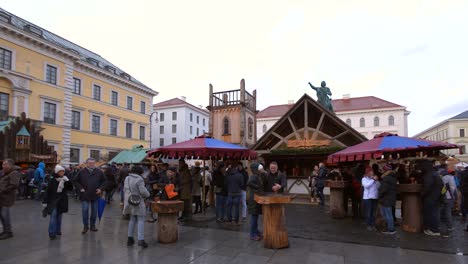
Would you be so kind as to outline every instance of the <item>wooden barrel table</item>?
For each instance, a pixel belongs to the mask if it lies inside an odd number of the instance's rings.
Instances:
[[[330,188],[330,211],[332,218],[344,218],[346,215],[344,200],[344,192],[345,188],[349,187],[350,182],[348,181],[340,181],[328,180],[330,181],[326,181],[326,186]]]
[[[398,191],[400,192],[402,200],[402,229],[407,232],[416,233],[422,232],[422,206],[421,193],[423,188],[422,184],[398,184]]]
[[[184,205],[184,201],[158,201],[156,202],[151,202],[152,211],[158,213],[158,223],[157,221],[158,229],[157,228],[158,236],[158,242],[164,244],[177,242],[178,238],[178,224],[177,220],[178,212],[183,210]]]
[[[263,240],[265,248],[274,249],[278,249],[285,248],[289,247],[288,235],[287,230],[285,226],[285,221],[284,204],[290,203],[292,199],[292,195],[282,194],[274,194],[272,193],[270,194],[259,195],[255,194],[254,198],[257,203],[262,205],[263,223],[263,233],[264,237]]]

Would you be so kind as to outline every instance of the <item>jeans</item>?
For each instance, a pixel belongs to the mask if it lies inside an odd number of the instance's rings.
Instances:
[[[3,232],[12,232],[11,222],[10,215],[10,208],[8,207],[0,207],[0,220],[3,227]]]
[[[395,231],[393,214],[392,213],[392,207],[387,207],[381,206],[380,209],[381,214],[387,224],[387,231],[391,232],[394,231]]]
[[[227,200],[227,215],[228,221],[233,221],[238,222],[239,220],[239,205],[241,196],[239,195],[228,195]],[[234,213],[234,218],[233,220],[232,213],[233,211]]]
[[[368,227],[374,227],[375,225],[375,216],[377,205],[377,200],[375,199],[365,199],[363,200],[364,204],[364,207],[366,219],[366,223]]]
[[[83,224],[85,227],[89,227],[89,209],[91,209],[91,219],[90,217],[91,223],[91,227],[95,227],[96,220],[97,216],[98,206],[98,201],[96,200],[92,201],[82,201],[82,208]]]
[[[60,212],[60,215],[55,207],[52,212],[50,216],[49,226],[48,230],[49,234],[49,236],[55,236],[61,233],[62,214]]]
[[[128,229],[128,237],[133,237],[133,236],[136,224],[137,226],[137,236],[139,241],[144,240],[144,228],[145,216],[135,215],[131,215],[130,218]]]
[[[442,222],[446,222],[444,223],[446,224],[448,229],[452,229],[453,227],[452,210],[454,206],[455,201],[451,199],[450,199],[445,200],[445,201],[440,209],[440,215]]]
[[[319,196],[320,200],[320,205],[324,205],[324,196],[323,191],[324,193],[324,187],[317,187],[317,195]]]
[[[440,216],[439,205],[439,201],[435,200],[437,201],[428,200],[427,199],[423,201],[423,211],[424,229],[429,230],[433,232],[439,232]]]
[[[260,233],[258,229],[258,221],[259,215],[251,215],[250,226],[250,237],[252,238],[256,236],[259,236]]]
[[[217,193],[216,196],[216,218],[219,219],[224,219],[225,217],[225,213],[226,203],[227,197],[219,193]]]
[[[246,191],[242,190],[241,193],[241,199],[240,203],[241,209],[241,214],[242,218],[246,218],[247,212],[246,194]]]

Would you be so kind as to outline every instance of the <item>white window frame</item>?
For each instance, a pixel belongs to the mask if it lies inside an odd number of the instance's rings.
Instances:
[[[80,114],[80,128],[78,129],[79,131],[80,131],[84,130],[83,123],[83,111],[77,109],[73,109],[72,107],[71,122],[73,125],[73,111],[81,113]],[[75,130],[77,130],[73,128],[72,127],[72,125],[71,128]]]
[[[51,98],[41,98],[41,107],[40,111],[41,115],[40,121],[44,121],[44,107],[46,102],[49,103],[56,104],[56,123],[54,124],[45,123],[43,124],[52,125],[60,125],[62,124],[61,119],[61,114],[60,116],[61,111],[61,107],[62,101],[57,99]]]
[[[110,92],[110,98],[109,96],[110,101],[109,101],[111,105],[115,106],[119,106],[119,96],[120,96],[118,91],[112,90]],[[115,105],[113,104],[112,99],[113,92],[117,93],[117,104]]]
[[[45,62],[44,61],[44,66],[43,79],[47,84],[52,85],[59,86],[60,82],[60,69],[59,65],[53,63]],[[56,68],[57,69],[56,78],[56,83],[54,84],[47,82],[47,67],[48,65]]]
[[[80,78],[73,76],[73,89],[72,94],[78,95],[82,95],[83,93],[83,80]],[[80,80],[80,93],[75,93],[75,79]]]
[[[89,131],[94,134],[102,134],[103,132],[103,123],[104,115],[100,113],[92,112],[90,112],[89,115]],[[92,125],[92,116],[94,115],[99,116],[100,118],[100,126],[99,133],[93,132]]]
[[[147,134],[147,130],[148,130],[146,126],[142,125],[139,125],[138,128],[139,128],[138,133],[139,131],[138,135],[138,139],[141,140],[146,140],[148,132]],[[145,128],[144,129],[144,132],[145,134],[143,139],[141,139],[141,127]]]
[[[134,135],[134,123],[126,121],[125,124],[125,138],[131,139],[135,138],[133,137]],[[127,137],[127,124],[131,124],[131,132],[130,130],[131,134],[130,137]]]
[[[147,108],[146,110],[147,106],[146,101],[142,101],[141,99],[140,104],[140,111],[138,111],[142,114],[146,114],[147,112]],[[141,107],[143,102],[145,106],[144,108]],[[141,111],[143,110],[144,112]]]
[[[127,96],[126,99],[126,109],[129,110],[133,111],[134,109],[134,98],[131,96]],[[133,108],[129,109],[128,99],[131,98],[131,103],[132,101],[131,105],[132,103],[132,107]]]
[[[114,136],[119,136],[119,120],[115,118],[109,118],[109,135]],[[111,132],[111,121],[114,120],[118,123],[117,124],[116,135],[112,135]]]
[[[82,156],[83,152],[83,148],[81,147],[79,147],[71,145],[70,148],[70,159],[71,157],[71,151],[72,147],[74,149],[78,149],[79,151],[78,163],[71,163],[74,164],[81,164],[82,160],[83,160]]]
[[[96,150],[94,151],[99,151],[99,156],[101,157],[103,152],[102,152],[103,150],[102,149],[92,148],[88,148],[88,157],[86,158],[90,158],[91,156],[91,151]],[[97,162],[101,159],[97,160],[95,161]]]
[[[11,71],[16,71],[16,49],[14,49],[14,48],[2,45],[0,45],[0,48],[7,50],[9,50],[12,54]]]

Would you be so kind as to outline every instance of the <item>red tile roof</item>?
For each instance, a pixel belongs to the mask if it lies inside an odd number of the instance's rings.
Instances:
[[[355,111],[360,110],[370,109],[389,108],[404,107],[403,106],[393,103],[384,100],[373,96],[368,96],[364,97],[360,97],[345,99],[338,99],[332,100],[333,107],[335,112]],[[257,118],[263,118],[280,117],[284,115],[288,110],[294,106],[294,104],[285,104],[283,105],[272,105],[261,111],[257,114]]]
[[[177,98],[174,98],[169,100],[154,104],[153,106],[155,109],[165,107],[171,106],[175,106],[184,105],[193,107],[202,111],[208,112],[207,111],[206,109],[195,106],[181,99]]]

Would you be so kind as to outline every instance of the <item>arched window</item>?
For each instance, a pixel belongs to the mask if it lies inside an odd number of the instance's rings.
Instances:
[[[352,126],[351,118],[350,120],[349,118],[346,120],[346,124],[350,126]]]
[[[230,134],[230,123],[228,118],[226,116],[223,121],[223,135],[227,135]]]
[[[388,125],[390,126],[394,126],[394,121],[395,121],[393,116],[390,116],[388,120]]]
[[[362,116],[362,118],[360,118],[360,127],[365,127],[365,120]]]
[[[266,133],[267,129],[267,125],[265,124],[264,124],[262,129],[263,133]]]
[[[253,136],[253,120],[250,116],[248,119],[248,137],[250,140]]]
[[[374,120],[374,127],[378,127],[380,124],[379,125],[380,122],[379,117],[375,117]]]

